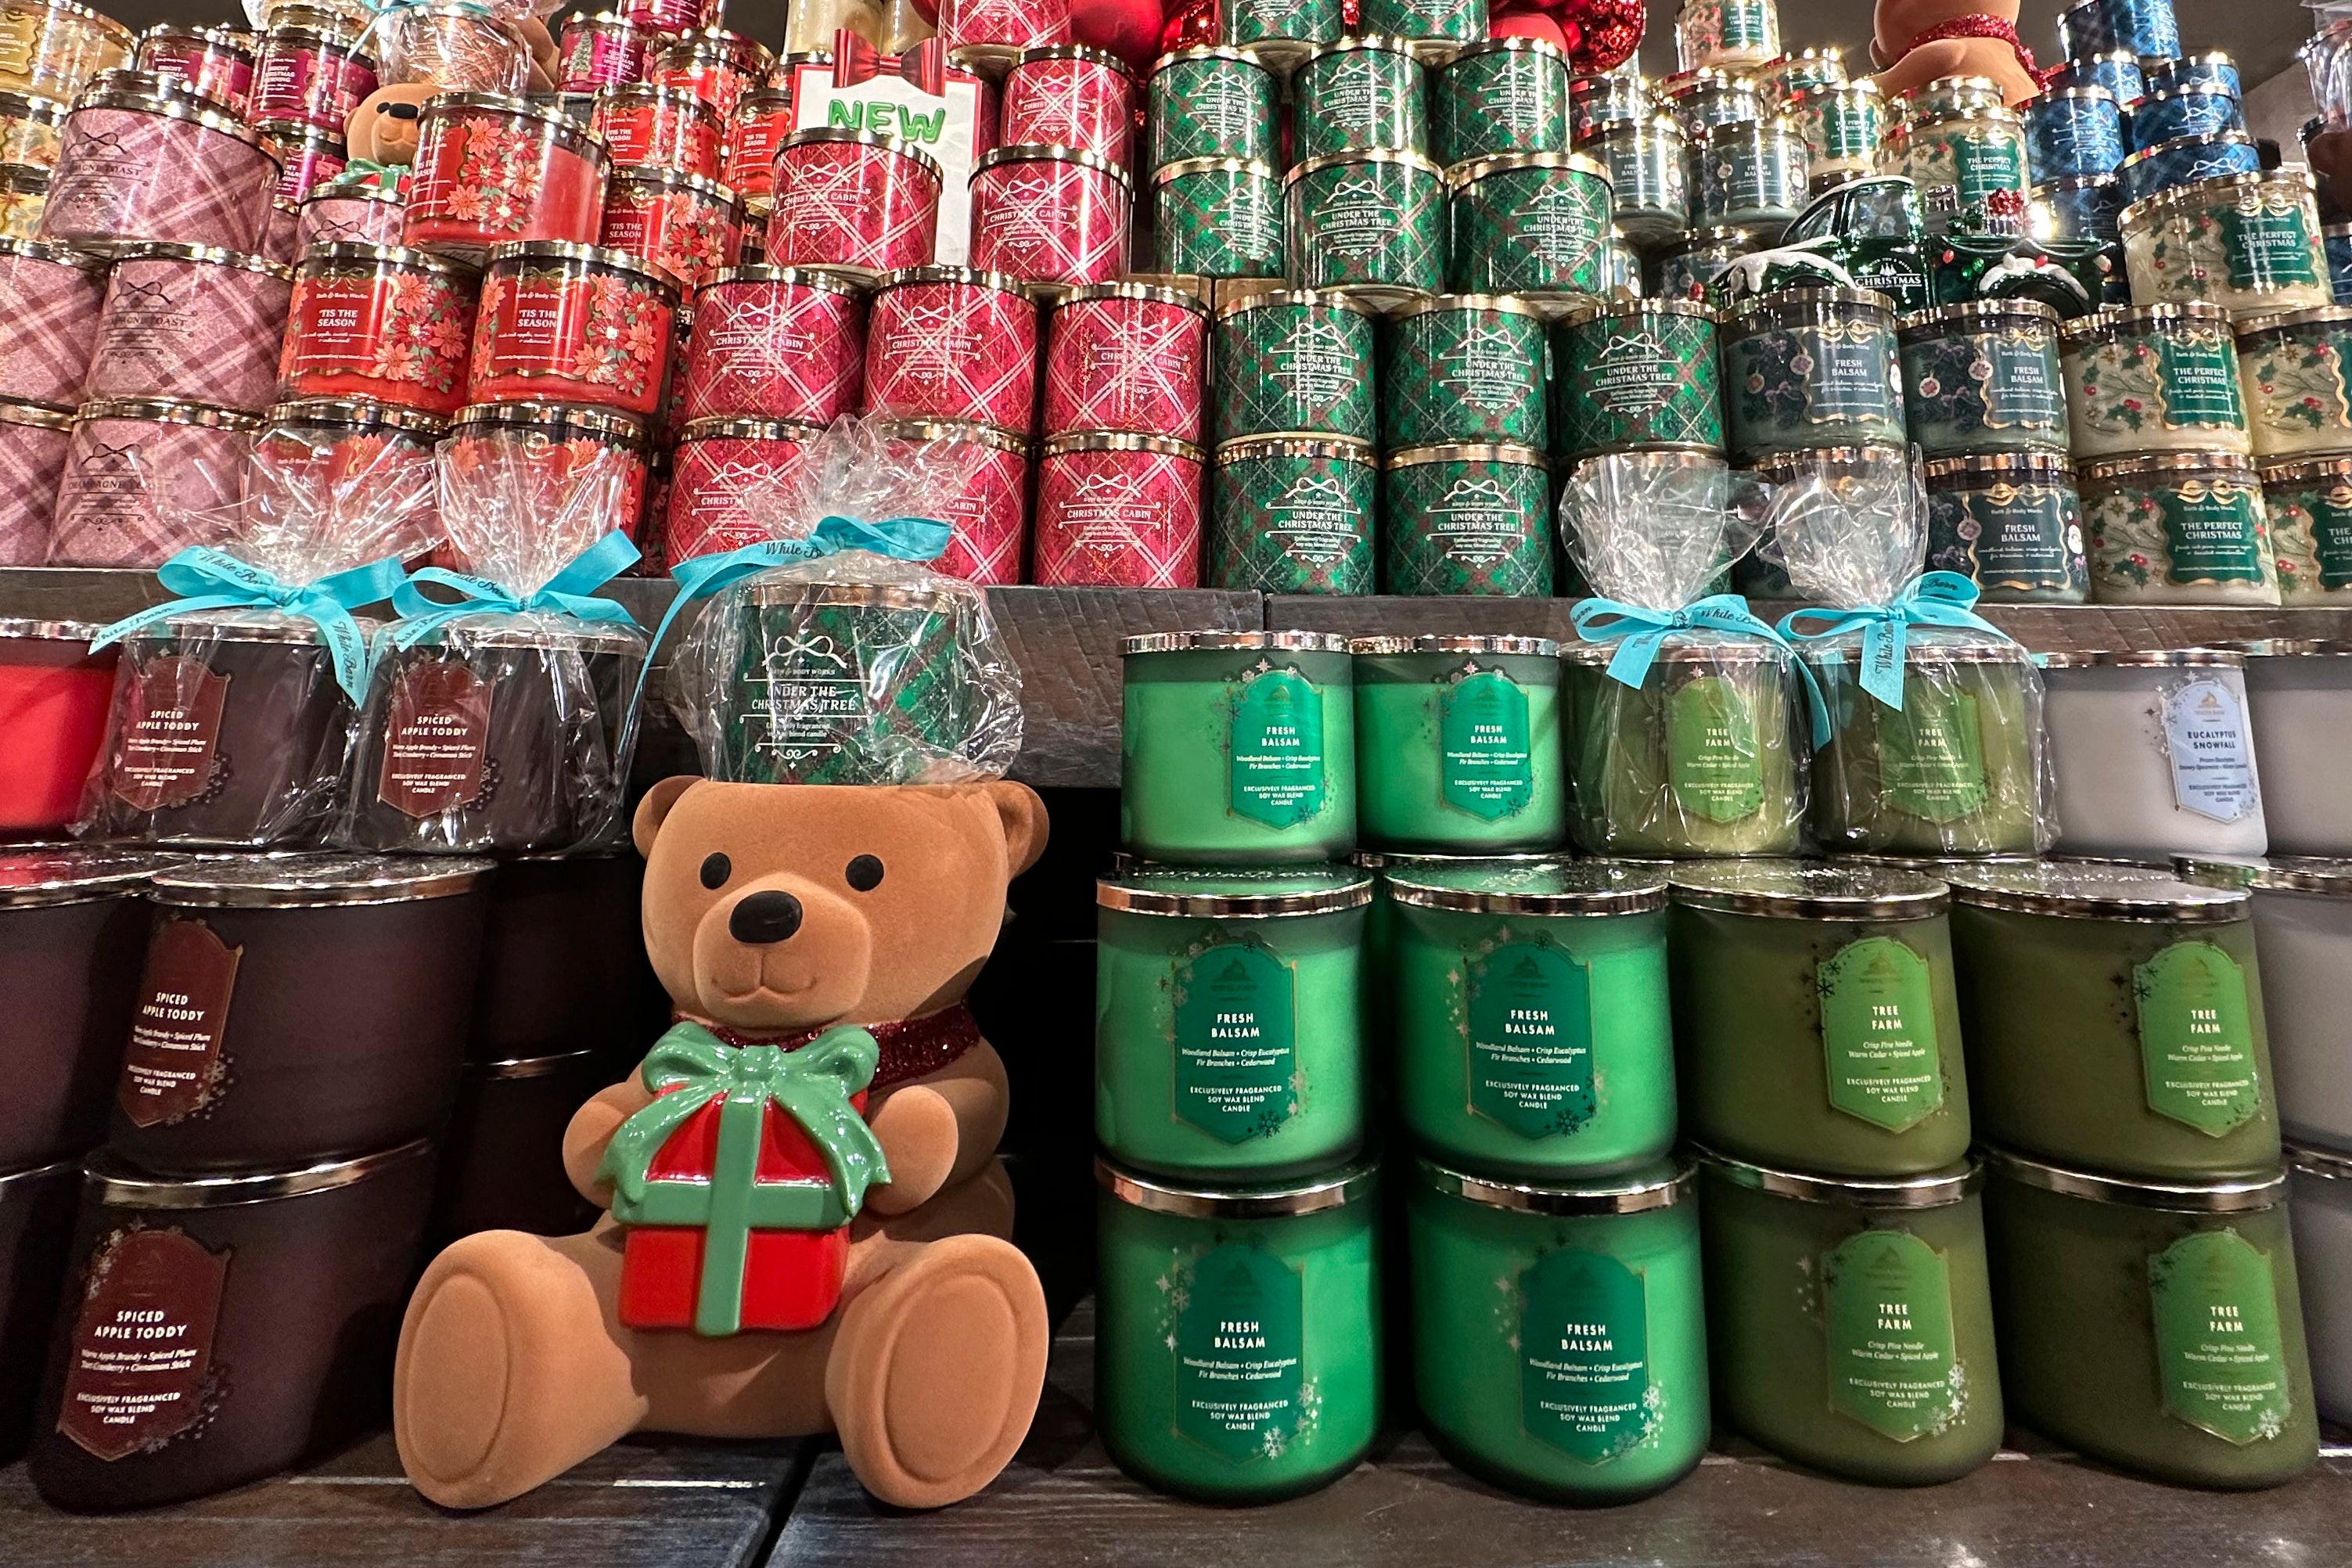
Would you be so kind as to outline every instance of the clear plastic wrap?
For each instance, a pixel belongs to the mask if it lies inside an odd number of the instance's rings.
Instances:
[[[1575,624],[1589,643],[1614,643],[1570,654],[1568,718],[1572,827],[1579,847],[1594,854],[1633,858],[1789,855],[1800,848],[1805,818],[1804,721],[1799,677],[1790,650],[1734,595],[1709,592],[1755,541],[1762,518],[1761,489],[1712,455],[1666,452],[1611,455],[1581,464],[1565,484],[1559,512],[1565,548],[1600,596],[1578,605]]]
[[[1794,612],[1780,622],[1819,684],[1830,735],[1814,755],[1811,822],[1823,851],[1938,856],[2041,853],[2053,839],[2040,672],[2025,649],[1973,614],[1977,587],[1968,578],[1942,571],[1921,575],[1928,531],[1927,496],[1916,453],[1873,449],[1794,458],[1785,464],[1770,506],[1770,534],[1759,553],[1786,571],[1798,595],[1832,607]]]
[[[501,460],[478,452],[457,463],[446,444],[436,467],[441,524],[473,576],[426,567],[404,584],[393,601],[403,618],[376,634],[374,664],[353,747],[349,796],[337,836],[346,847],[376,851],[428,853],[559,852],[617,844],[625,831],[624,795],[635,732],[633,698],[648,642],[620,605],[590,595],[636,560],[635,548],[613,528],[635,481],[628,454],[605,450],[571,468],[559,487],[520,449]],[[428,596],[422,585],[435,584],[455,596]]]
[[[929,567],[950,536],[943,519],[968,485],[978,447],[955,439],[912,442],[849,417],[829,426],[790,468],[743,491],[739,510],[770,542],[683,563],[675,571],[684,597],[709,595],[691,614],[672,657],[669,704],[698,746],[706,775],[733,782],[828,784],[941,784],[1003,774],[1022,745],[1021,676],[995,626],[983,590]]]
[[[425,83],[443,91],[521,95],[530,84],[530,54],[519,26],[539,11],[530,4],[486,4],[479,0],[388,0],[370,25],[359,46],[376,59],[380,84]]]

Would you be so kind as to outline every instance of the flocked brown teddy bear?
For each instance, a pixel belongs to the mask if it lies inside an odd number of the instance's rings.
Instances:
[[[646,949],[683,1021],[656,1047],[641,1076],[600,1093],[575,1115],[565,1140],[568,1172],[591,1199],[635,1216],[562,1239],[491,1231],[458,1240],[428,1268],[405,1312],[394,1379],[395,1438],[406,1474],[425,1497],[450,1507],[487,1507],[528,1491],[634,1430],[765,1438],[836,1430],[852,1468],[876,1497],[903,1507],[940,1506],[972,1494],[1000,1472],[1027,1431],[1042,1388],[1050,1325],[1037,1276],[1008,1237],[1012,1194],[994,1154],[1008,1109],[1005,1070],[962,1005],[1002,927],[1008,881],[1041,854],[1047,830],[1043,803],[1021,784],[877,787],[738,784],[673,777],[653,789],[635,814]],[[755,1145],[759,1177],[747,1208],[726,1198],[718,1168],[751,1169]],[[844,1226],[843,1176],[861,1172],[875,1181]]]
[[[2021,0],[1878,0],[1874,10],[1872,54],[1883,69],[1874,79],[1887,100],[1931,81],[1949,77],[1984,77],[1997,83],[2012,107],[2041,92],[2032,56],[2016,33]]]

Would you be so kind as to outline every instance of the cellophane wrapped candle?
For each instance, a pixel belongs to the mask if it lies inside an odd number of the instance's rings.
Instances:
[[[378,59],[380,79],[385,83],[426,82],[438,90],[520,95],[529,87],[531,61],[529,48],[517,26],[518,16],[503,14],[518,7],[486,6],[470,0],[436,0],[428,5],[395,5],[384,9],[371,26],[365,44]],[[536,7],[519,7],[523,16]]]

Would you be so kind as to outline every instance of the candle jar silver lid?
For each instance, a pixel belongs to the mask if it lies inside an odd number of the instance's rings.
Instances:
[[[1423,1157],[1415,1161],[1423,1180],[1438,1192],[1496,1209],[1549,1216],[1599,1216],[1650,1212],[1686,1202],[1695,1191],[1696,1166],[1686,1160],[1669,1160],[1618,1175],[1553,1184],[1531,1184],[1465,1173]]]
[[[1449,636],[1393,637],[1390,636],[1354,638],[1349,642],[1349,651],[1355,656],[1390,656],[1412,654],[1450,654],[1528,657],[1555,659],[1559,657],[1559,646],[1554,639],[1510,636]]]
[[[1636,914],[1663,910],[1668,902],[1667,878],[1662,869],[1608,861],[1538,858],[1518,862],[1474,861],[1410,865],[1383,872],[1390,897],[1401,905],[1466,913],[1543,916],[1602,916]]]
[[[1122,656],[1200,651],[1277,651],[1346,654],[1349,650],[1349,639],[1339,634],[1307,631],[1206,631],[1157,633],[1129,637],[1122,643]]]
[[[1910,1210],[1949,1206],[1963,1200],[1981,1184],[1981,1168],[1973,1159],[1926,1173],[1905,1176],[1823,1176],[1787,1171],[1740,1161],[1700,1145],[1693,1148],[1702,1163],[1720,1178],[1740,1187],[1805,1202],[1862,1208]]]
[[[1377,1186],[1378,1159],[1362,1161],[1332,1172],[1280,1184],[1199,1189],[1137,1173],[1097,1155],[1095,1165],[1097,1185],[1121,1203],[1153,1212],[1195,1218],[1225,1219],[1260,1219],[1291,1217],[1340,1208],[1370,1195]]]
[[[2352,859],[2280,856],[2259,858],[2198,857],[2182,855],[2173,858],[2173,870],[2184,880],[2208,887],[2252,891],[2287,891],[2352,899]]]
[[[375,904],[413,901],[461,895],[479,887],[496,868],[489,859],[450,857],[397,857],[321,853],[288,856],[237,856],[191,861],[152,876],[148,895],[157,903],[178,907],[267,908]]]
[[[2111,863],[2047,861],[1953,871],[1946,879],[1957,904],[2004,911],[2110,920],[2177,923],[2224,923],[2248,919],[2248,897],[2243,891],[2181,881],[2161,869]]]
[[[1760,860],[1704,862],[1676,867],[1668,877],[1674,901],[1695,908],[1717,911],[1788,918],[1840,921],[1906,921],[1933,918],[1948,910],[1950,896],[1942,881],[1912,872],[1838,861]]]
[[[1372,900],[1372,878],[1351,866],[1270,867],[1260,868],[1225,868],[1145,866],[1097,881],[1097,906],[1119,912],[1169,917],[1243,920],[1331,914],[1364,907]]]
[[[2288,1168],[2296,1175],[2334,1182],[2352,1183],[2352,1153],[2289,1142],[2284,1146],[2284,1156]]]
[[[0,909],[43,907],[106,900],[138,891],[157,873],[185,864],[184,858],[164,853],[100,847],[24,847],[0,855]]]
[[[1982,1152],[1987,1169],[2012,1181],[2063,1195],[2130,1207],[2188,1213],[2240,1213],[2264,1210],[2274,1206],[2285,1195],[2285,1174],[2283,1167],[2242,1177],[2157,1182],[2108,1176],[2049,1163],[1989,1145]]]

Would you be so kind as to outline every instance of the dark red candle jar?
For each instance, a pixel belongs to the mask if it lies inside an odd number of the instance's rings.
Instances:
[[[731,116],[740,99],[750,89],[762,84],[773,64],[773,54],[764,46],[746,36],[712,27],[699,30],[656,44],[648,54],[646,79],[661,87],[686,90],[704,99],[717,112],[722,123]]]
[[[335,494],[343,507],[390,519],[404,513],[398,522],[387,521],[380,551],[409,560],[432,548],[439,540],[434,450],[447,424],[436,416],[409,407],[362,400],[312,397],[276,405],[253,444],[257,464],[317,494]],[[250,512],[255,500],[249,489],[245,507]]]
[[[794,101],[793,89],[782,86],[755,88],[743,93],[727,124],[720,180],[747,200],[765,200],[772,195],[774,154],[794,128]]]
[[[313,189],[298,207],[292,249],[298,258],[315,245],[356,244],[393,247],[400,245],[404,221],[405,194],[401,188],[378,184],[367,178],[344,175]]]
[[[1073,40],[1071,0],[940,0],[936,29],[950,60],[990,78],[1002,77],[1028,49],[1068,44]]]
[[[1034,145],[1003,145],[983,153],[974,163],[971,184],[971,265],[1034,282],[1074,286],[1109,280],[1124,269],[1132,198],[1131,181],[1126,171],[1088,152]]]
[[[208,405],[152,400],[117,400],[84,404],[73,418],[51,526],[48,564],[152,569],[187,545],[215,543],[224,531],[235,505],[257,416]]]
[[[367,399],[447,417],[463,405],[480,284],[471,268],[422,250],[341,242],[310,250],[297,270],[278,369],[278,387],[285,397]]]
[[[0,1175],[0,1463],[12,1462],[23,1454],[31,1438],[42,1373],[68,1256],[79,1185],[79,1163],[62,1162]]]
[[[493,247],[537,240],[592,244],[601,223],[609,158],[601,139],[554,110],[496,94],[434,94],[421,108],[419,142],[404,229],[404,243],[479,264]]]
[[[722,12],[721,0],[624,0],[619,10],[625,18],[653,34],[680,35],[710,29],[717,26]]]
[[[688,422],[673,451],[673,470],[662,537],[665,562],[668,564],[769,541],[774,534],[755,513],[763,497],[790,479],[822,427],[778,420],[719,416]]]
[[[56,833],[75,821],[105,736],[120,650],[113,647],[93,653],[88,646],[102,627],[94,623],[0,618],[0,833],[17,835]]]
[[[597,93],[590,127],[605,140],[614,172],[640,168],[680,172],[715,180],[719,175],[722,120],[708,101],[691,92],[641,83],[604,89]]]
[[[942,574],[985,585],[1019,584],[1026,539],[1029,444],[1019,433],[965,421],[897,421],[883,426],[886,448],[911,453],[919,447],[946,441],[962,448],[963,482],[940,503],[939,518],[951,525],[951,542],[933,564]]]
[[[71,415],[40,405],[0,400],[0,566],[40,566],[48,561],[56,501],[70,444]]]
[[[137,68],[167,81],[176,81],[195,94],[213,100],[241,119],[250,114],[255,87],[257,58],[250,35],[222,27],[166,23],[152,26],[141,35],[134,57]]]
[[[865,412],[884,417],[974,421],[1026,435],[1034,421],[1038,312],[1018,279],[964,268],[928,266],[887,274],[880,279],[871,305],[866,342]]]
[[[506,1229],[544,1236],[572,1236],[586,1230],[600,1212],[571,1184],[562,1156],[564,1134],[579,1108],[616,1079],[593,1051],[577,1051],[554,1056],[498,1060],[468,1068],[443,1147],[434,1233],[438,1246],[483,1230]]]
[[[112,265],[83,396],[89,401],[143,397],[201,404],[258,415],[272,401],[293,280],[292,269],[260,257],[188,245],[149,243],[122,247]]]
[[[864,372],[867,309],[854,284],[820,270],[762,266],[728,268],[697,291],[678,400],[678,416],[684,423],[715,417],[783,419],[824,426],[856,407]]]
[[[1189,291],[1117,281],[1072,289],[1048,317],[1043,426],[1048,437],[1084,431],[1127,431],[1198,442],[1202,432],[1207,349],[1208,308]]]
[[[593,1086],[600,1089],[635,1067],[670,1022],[669,1004],[646,958],[640,904],[644,861],[633,849],[615,852],[563,856],[523,855],[503,862],[491,883],[467,1060],[478,1064],[591,1050],[614,1075]]]
[[[559,60],[558,90],[566,93],[585,93],[641,81],[651,40],[650,32],[615,12],[589,14],[575,13],[564,19],[558,39]]]
[[[99,248],[147,240],[212,246],[250,254],[260,245],[278,171],[278,155],[240,121],[183,94],[106,91],[86,94],[68,115],[37,238]]]
[[[1057,44],[1025,50],[1003,79],[999,140],[1007,144],[1060,145],[1093,153],[1122,170],[1129,164],[1137,117],[1136,78],[1124,61],[1109,51],[1078,44]]]
[[[813,127],[788,135],[774,160],[773,203],[765,239],[765,258],[772,265],[825,267],[865,280],[887,271],[927,265],[933,259],[942,172],[938,163],[910,142],[847,128]]]
[[[106,261],[101,257],[67,246],[0,237],[0,319],[8,324],[7,352],[0,354],[0,397],[69,410],[79,405],[105,293]]]
[[[484,469],[526,465],[536,471],[537,493],[546,496],[550,514],[573,512],[585,502],[574,499],[577,489],[617,461],[625,477],[616,525],[626,529],[642,514],[649,471],[647,440],[643,421],[604,407],[523,402],[467,405],[453,420],[438,457],[458,480]],[[462,560],[439,562],[466,569]]]
[[[623,252],[578,244],[537,242],[502,247],[493,252],[484,278],[467,385],[468,404],[529,401],[609,407],[648,418],[659,408],[667,374],[679,297],[676,285],[645,260]]]
[[[742,231],[742,207],[740,199],[718,182],[693,174],[653,169],[615,170],[609,187],[598,244],[643,258],[688,292],[737,262]]]
[[[251,115],[256,121],[299,121],[341,136],[352,112],[379,86],[375,61],[357,50],[353,35],[339,26],[332,13],[305,12],[303,21],[273,26],[264,36],[252,95]]]
[[[72,1306],[50,1348],[29,1470],[36,1489],[55,1507],[89,1512],[142,1508],[204,1496],[270,1475],[310,1454],[329,1451],[382,1419],[401,1310],[417,1268],[433,1195],[434,1146],[422,1140],[376,1154],[298,1170],[173,1181],[144,1176],[104,1153],[86,1165],[64,1297]],[[314,970],[313,986],[332,984]]]
[[[1203,463],[1200,447],[1164,437],[1094,433],[1060,437],[1045,444],[1038,470],[1034,579],[1043,585],[1188,589],[1198,585],[1202,539]]]
[[[347,165],[347,145],[341,130],[329,131],[299,121],[264,121],[256,128],[279,160],[279,174],[272,194],[273,205],[279,209],[298,209],[311,193],[341,175]]]

